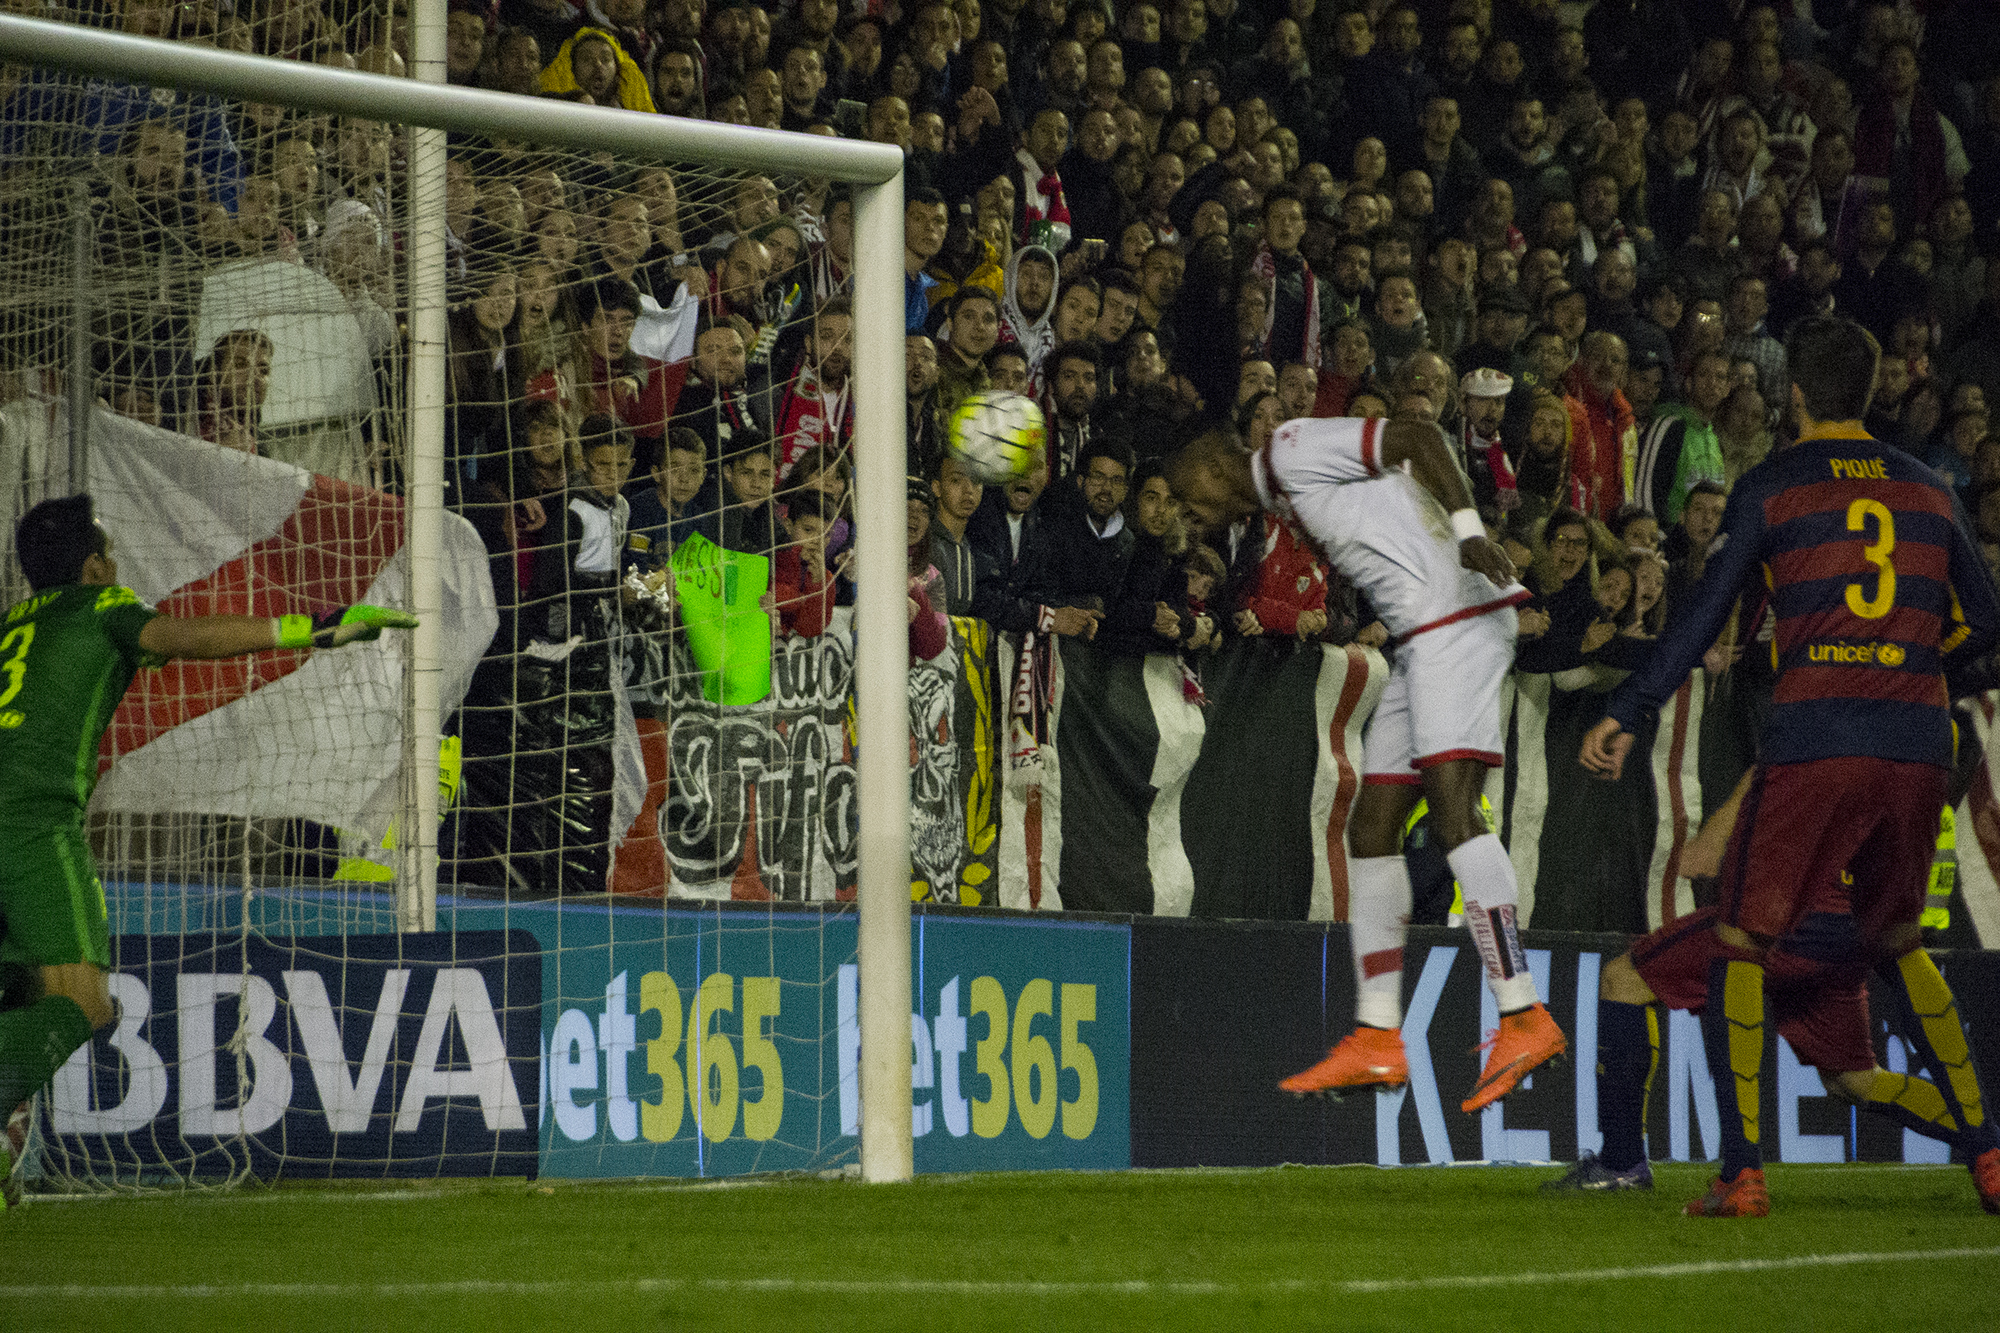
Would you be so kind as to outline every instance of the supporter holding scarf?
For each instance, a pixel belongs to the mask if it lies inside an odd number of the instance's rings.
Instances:
[[[852,308],[845,297],[836,297],[821,308],[816,317],[797,371],[779,399],[774,428],[781,445],[780,474],[789,478],[795,463],[810,451],[845,445],[853,436],[853,406],[849,379],[852,345]]]
[[[1038,113],[1015,156],[1020,171],[1022,229],[1019,237],[1025,242],[1046,246],[1054,254],[1069,247],[1072,220],[1056,165],[1068,150],[1070,129],[1066,115],[1051,107]]]
[[[1250,272],[1271,286],[1272,294],[1267,306],[1264,348],[1268,360],[1298,362],[1317,370],[1321,366],[1319,289],[1312,268],[1298,249],[1305,232],[1305,210],[1299,193],[1282,185],[1267,194],[1264,204],[1264,239],[1252,261]]]
[[[1900,40],[1883,50],[1877,89],[1864,105],[1857,122],[1854,146],[1854,175],[1888,194],[1897,207],[1898,234],[1908,234],[1915,223],[1928,221],[1953,182],[1947,132],[1956,147],[1957,134],[1940,115],[1928,91],[1919,85],[1915,49]],[[1964,175],[1963,149],[1958,148],[1959,179]]]

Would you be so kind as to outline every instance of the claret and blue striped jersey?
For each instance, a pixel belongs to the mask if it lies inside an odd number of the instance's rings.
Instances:
[[[1665,701],[1718,638],[1740,594],[1769,592],[1776,619],[1777,682],[1761,753],[1762,762],[1780,765],[1848,755],[1949,766],[1953,749],[1945,671],[1986,653],[2000,634],[2000,613],[1991,579],[1948,485],[1918,461],[1849,427],[1805,438],[1744,475],[1730,496],[1723,521],[1724,542],[1696,586],[1693,603],[1658,645],[1648,664],[1612,694],[1606,711],[1629,731]]]

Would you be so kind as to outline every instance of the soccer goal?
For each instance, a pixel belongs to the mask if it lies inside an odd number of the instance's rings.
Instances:
[[[90,831],[110,904],[119,1023],[62,1070],[36,1115],[42,1171],[81,1187],[223,1182],[246,1175],[662,1174],[845,1169],[882,1181],[911,1175],[911,719],[950,705],[951,685],[911,677],[906,594],[901,153],[889,147],[448,86],[442,0],[419,0],[409,30],[306,31],[280,6],[247,23],[204,6],[122,7],[123,32],[1,15],[0,432],[10,522],[35,499],[89,489],[127,581],[165,611],[280,614],[367,600],[416,610],[422,630],[363,650],[177,666],[141,676],[107,734]],[[25,591],[10,550],[3,570],[10,600]]]

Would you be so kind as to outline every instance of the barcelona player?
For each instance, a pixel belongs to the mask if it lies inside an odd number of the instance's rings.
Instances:
[[[1950,1145],[1970,1166],[1983,1207],[2000,1213],[2000,1137],[1985,1110],[1977,1076],[1952,997],[1921,947],[1884,961],[1860,935],[1846,906],[1853,877],[1843,873],[1839,884],[1814,893],[1812,906],[1794,930],[1774,944],[1764,958],[1768,1018],[1804,1061],[1818,1070],[1828,1094]],[[1585,1154],[1564,1176],[1542,1184],[1543,1191],[1616,1192],[1654,1187],[1644,1143],[1645,1108],[1660,1052],[1656,1001],[1699,1012],[1714,999],[1706,992],[1718,908],[1703,909],[1653,934],[1604,968],[1600,984],[1597,1089],[1603,1150]],[[1883,1069],[1875,1062],[1869,1013],[1871,969],[1875,1001],[1886,1004],[1897,1031],[1908,1041],[1930,1078]],[[1732,797],[1690,849],[1682,867],[1691,867],[1715,832],[1732,830],[1739,801]],[[1747,774],[1737,793],[1746,794],[1752,778]]]
[[[1929,864],[1953,753],[1947,674],[1977,660],[2000,635],[2000,611],[1989,576],[1948,487],[1928,467],[1869,437],[1863,426],[1881,351],[1871,335],[1849,320],[1819,316],[1796,324],[1786,339],[1798,439],[1738,481],[1723,518],[1723,549],[1712,558],[1687,613],[1660,642],[1648,664],[1615,691],[1580,751],[1586,769],[1616,778],[1643,717],[1657,710],[1713,644],[1741,594],[1767,588],[1776,620],[1777,679],[1758,760],[1720,867],[1720,902],[1711,920],[1651,935],[1607,973],[1634,974],[1613,998],[1643,1024],[1645,998],[1700,1009],[1710,1067],[1725,1090],[1720,1173],[1690,1215],[1762,1216],[1770,1209],[1760,1150],[1760,1089],[1767,979],[1777,983],[1779,1020],[1787,1032],[1822,1036],[1815,1053],[1868,1068],[1865,1008],[1855,1046],[1858,980],[1840,969],[1857,948],[1888,960],[1938,1060],[1966,1072],[1943,1080],[1963,1126],[1978,1120],[1977,1090],[1948,988],[1917,944]],[[1832,944],[1818,936],[1836,918],[1853,940]],[[2000,1151],[1974,1160],[1975,1173],[2000,1174]]]
[[[92,500],[80,495],[34,505],[16,527],[17,553],[32,594],[9,609],[0,628],[0,1108],[12,1108],[40,1089],[75,1050],[115,1019],[107,978],[110,962],[106,903],[84,837],[84,812],[96,782],[100,740],[136,671],[176,658],[220,658],[267,650],[338,646],[418,623],[406,612],[358,604],[319,615],[169,617],[155,612],[118,581],[110,536],[94,521]],[[0,1208],[17,1197],[9,1185],[26,1117],[17,1117],[0,1143]]]

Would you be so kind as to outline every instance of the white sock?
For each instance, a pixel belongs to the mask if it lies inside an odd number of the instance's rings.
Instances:
[[[1465,917],[1485,966],[1488,982],[1502,1014],[1516,1012],[1537,1003],[1538,996],[1517,937],[1516,919],[1518,888],[1512,864],[1498,837],[1489,833],[1469,840],[1447,854],[1447,860],[1459,884],[1465,903]]]
[[[1350,934],[1358,993],[1356,1015],[1358,1023],[1394,1031],[1401,1025],[1402,958],[1412,901],[1412,885],[1404,858],[1400,855],[1349,859]]]

